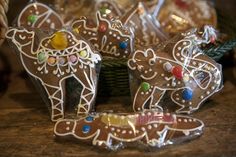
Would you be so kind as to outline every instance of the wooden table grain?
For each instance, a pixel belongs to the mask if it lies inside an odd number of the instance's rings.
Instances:
[[[160,157],[173,156],[223,156],[236,156],[236,93],[236,85],[231,81],[226,81],[225,86],[222,91],[213,97],[200,108],[202,109],[191,115],[204,121],[205,125],[204,133],[201,137],[194,140],[162,149],[150,150],[140,150],[133,148],[129,148],[123,149],[117,152],[103,151],[91,146],[81,143],[66,141],[56,141],[53,132],[54,123],[50,122],[49,113],[45,105],[38,94],[33,87],[29,79],[23,77],[18,73],[14,73],[12,76],[12,81],[8,90],[0,99],[0,156],[7,157],[13,156],[26,157],[37,156],[50,157],[54,156],[59,157],[94,156],[156,156]],[[121,112],[131,109],[129,98],[123,97],[121,98],[99,98],[101,100],[97,105],[97,111],[110,110],[114,110]]]

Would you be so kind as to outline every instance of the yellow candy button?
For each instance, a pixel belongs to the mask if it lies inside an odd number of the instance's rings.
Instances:
[[[81,57],[85,57],[83,58],[87,57],[87,51],[83,50],[81,51],[79,52],[81,53],[79,53]]]
[[[66,34],[62,32],[56,32],[54,35],[54,36],[51,41],[51,46],[56,49],[59,50],[63,50],[67,48],[68,44],[68,40]]]

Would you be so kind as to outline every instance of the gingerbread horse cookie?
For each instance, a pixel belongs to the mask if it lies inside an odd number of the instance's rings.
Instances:
[[[97,15],[97,24],[96,26],[92,26],[88,24],[88,19],[84,17],[82,17],[74,22],[73,22],[72,26],[77,34],[79,34],[89,41],[95,46],[95,50],[99,51],[103,56],[121,58],[128,58],[129,54],[134,51],[133,50],[133,36],[131,32],[123,26],[120,20],[115,19],[111,19],[110,20],[108,16],[103,15],[98,11],[96,15]]]
[[[45,37],[38,42],[36,40],[40,38],[40,36],[37,29],[31,30],[24,29],[10,28],[6,34],[6,38],[15,45],[19,52],[20,58],[23,65],[27,72],[33,77],[39,80],[44,88],[46,92],[51,103],[51,120],[54,121],[64,118],[64,90],[62,86],[62,82],[66,79],[70,77],[74,77],[83,87],[81,92],[80,101],[78,105],[78,113],[87,113],[91,110],[93,101],[94,102],[95,99],[97,82],[96,65],[101,59],[100,55],[94,52],[86,41],[77,37],[69,31],[65,30],[60,30],[51,34],[44,34]]]
[[[171,100],[180,107],[175,111],[178,113],[191,113],[199,108],[200,104],[216,92],[220,90],[222,83],[222,77],[221,66],[209,57],[203,54],[199,47],[202,44],[207,44],[215,40],[216,36],[215,31],[212,27],[205,26],[203,30],[193,29],[174,38],[164,44],[155,51],[152,49],[148,49],[144,51],[138,50],[134,53],[128,61],[128,65],[135,78],[140,79],[141,82],[135,94],[133,102],[133,110],[138,111],[142,110],[145,108],[158,108],[162,110],[162,108],[159,102],[168,91],[171,92]]]
[[[178,140],[182,141],[187,140],[200,135],[204,126],[203,122],[197,119],[185,116],[178,115],[174,115],[167,113],[162,113],[155,111],[145,111],[141,113],[127,114],[111,114],[103,113],[99,114],[89,115],[78,120],[73,120],[67,119],[61,120],[56,123],[54,128],[54,132],[57,137],[72,137],[81,141],[87,142],[100,147],[113,150],[117,150],[120,146],[124,147],[128,143],[140,142],[147,146],[154,147],[160,147],[172,144]]]
[[[17,26],[20,27],[31,27],[35,28],[52,29],[60,29],[63,27],[64,23],[60,16],[54,11],[46,5],[38,2],[32,2],[34,3],[29,3],[21,12],[18,18],[17,22]]]

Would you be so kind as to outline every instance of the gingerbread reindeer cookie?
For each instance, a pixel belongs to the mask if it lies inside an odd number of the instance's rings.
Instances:
[[[134,29],[135,39],[135,45],[138,46],[147,46],[156,45],[162,41],[164,41],[167,39],[167,35],[161,30],[158,22],[149,14],[144,5],[142,2],[139,2],[122,17],[121,18],[122,23]]]
[[[193,29],[187,32],[177,36],[164,44],[155,51],[151,48],[144,51],[138,50],[134,53],[128,61],[128,65],[134,78],[136,78],[141,82],[134,95],[133,106],[134,111],[139,111],[145,108],[158,108],[162,110],[162,106],[160,105],[160,101],[165,94],[170,94],[171,100],[178,105],[177,113],[190,113],[198,109],[203,102],[213,94],[221,89],[222,81],[222,77],[221,66],[209,57],[203,54],[199,47],[202,44],[207,44],[216,39],[215,31],[212,27],[206,26],[202,29]]]
[[[134,51],[133,50],[133,36],[131,32],[122,25],[121,21],[113,18],[111,19],[107,16],[103,15],[102,16],[100,12],[97,12],[97,22],[96,26],[92,25],[92,26],[88,24],[88,19],[84,17],[79,18],[81,19],[75,21],[72,26],[73,26],[74,30],[75,33],[79,34],[89,41],[95,46],[95,50],[99,51],[103,56],[121,58],[128,58],[129,54]]]
[[[161,25],[165,30],[165,31],[170,33],[171,34],[176,34],[176,33],[185,31],[193,27],[200,27],[204,25],[211,25],[215,27],[216,27],[217,23],[217,17],[215,9],[209,3],[211,2],[204,0],[165,0],[164,4],[161,8],[159,13],[156,18],[160,21]]]
[[[62,28],[64,24],[63,21],[59,15],[54,11],[46,5],[38,2],[32,2],[34,3],[29,3],[21,12],[18,18],[17,22],[17,26],[20,27],[31,27],[35,28],[52,29],[60,29]]]
[[[126,146],[127,143],[132,143],[136,142],[142,143],[146,146],[155,147],[160,147],[168,145],[173,144],[179,140],[180,141],[188,140],[192,138],[200,135],[204,126],[203,122],[197,119],[185,116],[178,115],[174,115],[167,113],[162,113],[155,111],[145,111],[141,113],[131,114],[111,114],[103,113],[99,114],[89,115],[78,120],[73,120],[67,119],[58,121],[55,125],[54,132],[57,137],[72,137],[78,140],[90,143],[99,147],[113,150],[117,150],[118,148]]]
[[[41,39],[40,38],[39,30],[35,29],[33,30],[10,28],[8,32],[6,33],[6,37],[10,42],[14,44],[19,52],[19,55],[22,63],[28,74],[40,81],[46,92],[51,103],[51,120],[54,121],[64,118],[64,108],[65,104],[64,95],[64,90],[62,86],[62,82],[69,77],[73,77],[82,85],[82,89],[80,98],[80,102],[78,105],[78,113],[88,113],[91,109],[95,98],[97,82],[96,65],[101,59],[100,55],[94,52],[86,41],[66,30],[60,30],[51,34],[45,33],[47,34],[41,35],[45,37]],[[37,42],[38,38],[41,41]]]

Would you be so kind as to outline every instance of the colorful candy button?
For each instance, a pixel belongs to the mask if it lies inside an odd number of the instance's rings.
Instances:
[[[28,21],[32,23],[35,23],[37,19],[37,16],[35,15],[29,15],[27,18]]]
[[[68,40],[66,34],[63,32],[56,32],[54,35],[54,36],[51,41],[51,44],[53,48],[59,50],[63,50],[67,48],[68,44]]]
[[[183,71],[181,66],[174,66],[172,70],[172,74],[176,77],[174,78],[181,79],[183,78]]]
[[[87,51],[85,50],[83,50],[79,52],[80,56],[84,58],[87,57]]]
[[[172,68],[172,65],[168,62],[167,62],[163,64],[163,67],[165,71],[170,72],[171,72]]]
[[[187,101],[192,100],[193,96],[193,91],[189,89],[184,89],[182,93],[182,98]]]
[[[85,133],[89,133],[91,129],[91,126],[88,125],[84,125],[82,128],[82,132]]]
[[[42,62],[46,61],[47,57],[45,53],[44,52],[40,52],[38,55],[38,61],[41,62]]]
[[[101,32],[106,32],[107,28],[107,26],[103,23],[102,22],[99,26],[98,31]]]
[[[54,65],[56,62],[56,58],[54,57],[49,57],[47,61],[49,63],[47,64]]]
[[[119,47],[122,49],[126,49],[128,45],[128,43],[124,41],[123,41],[119,43]]]
[[[58,62],[60,65],[64,65],[65,61],[65,58],[61,57],[60,57]]]
[[[147,92],[150,88],[150,84],[146,82],[142,82],[141,86],[141,90],[144,92]]]
[[[84,119],[88,122],[91,122],[95,119],[93,117],[89,116]]]
[[[77,56],[73,55],[70,55],[69,58],[70,62],[75,63],[77,60]]]

